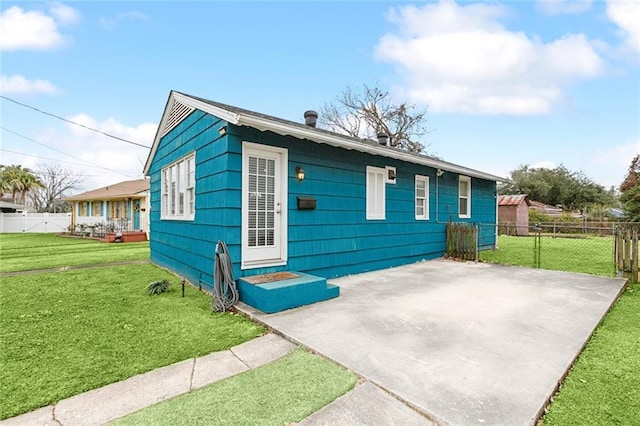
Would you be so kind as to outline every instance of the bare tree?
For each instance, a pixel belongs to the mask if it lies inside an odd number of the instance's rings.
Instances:
[[[68,192],[78,188],[82,179],[81,175],[74,171],[69,169],[64,169],[60,166],[56,164],[39,165],[36,174],[43,186],[30,192],[31,198],[38,212],[49,212],[60,211],[63,204],[62,199]]]
[[[355,91],[349,86],[333,101],[324,104],[320,111],[318,120],[321,126],[333,131],[359,138],[376,139],[379,133],[386,133],[389,137],[389,145],[398,148],[411,152],[420,153],[428,146],[418,140],[427,134],[426,123],[426,110],[418,110],[415,105],[405,103],[397,104],[392,103],[389,93],[382,90],[377,84],[372,88],[365,84],[362,91]]]

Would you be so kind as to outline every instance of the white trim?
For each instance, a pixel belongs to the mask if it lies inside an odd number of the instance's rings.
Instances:
[[[459,218],[471,218],[471,198],[472,193],[471,186],[471,177],[467,176],[460,175],[458,181],[458,214]],[[463,181],[467,182],[467,192],[466,196],[467,202],[467,214],[460,214],[460,199],[464,196],[460,192],[460,182]]]
[[[161,136],[164,136],[168,133],[189,115],[193,112],[195,108],[187,105],[181,102],[174,98],[172,103],[170,107],[168,108],[169,112],[162,120],[162,127],[160,127],[162,130]]]
[[[241,213],[242,217],[241,234],[241,270],[254,268],[286,265],[288,260],[288,237],[287,233],[288,225],[288,149],[242,141],[242,206]],[[247,197],[245,196],[248,188],[248,175],[244,167],[247,152],[252,150],[271,152],[280,155],[280,174],[279,178],[280,182],[280,221],[279,225],[280,237],[278,242],[280,255],[276,258],[263,259],[257,260],[248,260],[248,253],[247,234],[248,226],[246,213],[248,209]]]
[[[422,175],[415,175],[414,183],[415,187],[414,198],[414,211],[416,220],[429,220],[430,216],[429,215],[429,202],[430,202],[429,198],[430,194],[429,181],[429,177]],[[418,197],[417,190],[418,190],[417,186],[419,180],[425,182],[425,196],[423,197],[425,201],[424,211],[423,215],[417,215],[417,205],[416,201]]]
[[[186,175],[186,169],[183,173],[176,170],[177,177],[176,182],[175,195],[172,196],[171,188],[168,189],[167,201],[165,201],[165,171],[180,164],[184,167],[186,167],[190,159],[193,158],[194,171],[196,163],[196,153],[193,151],[188,154],[169,164],[161,168],[160,173],[160,220],[195,221],[196,184],[195,180],[193,187],[193,198],[194,210],[191,214],[189,211],[190,201],[186,185],[187,176]],[[181,188],[184,192],[182,205],[183,211],[181,215],[179,212],[180,207],[178,201]],[[174,213],[165,213],[165,210],[170,206],[172,201],[175,202]],[[180,182],[183,185],[179,186]]]
[[[263,131],[267,130],[282,135],[289,135],[302,139],[307,139],[313,142],[331,145],[342,148],[386,157],[456,173],[492,181],[508,182],[508,179],[430,157],[417,155],[375,143],[360,142],[348,136],[338,134],[292,122],[288,123],[275,120],[266,116],[249,113],[235,113],[223,108],[215,106],[180,93],[172,91],[169,96],[169,100],[165,109],[162,120],[165,121],[169,111],[168,107],[173,99],[177,99],[182,103],[218,117],[232,124],[252,127]],[[155,155],[161,136],[159,131],[156,136],[144,169],[144,174],[148,175],[152,160]],[[158,129],[162,129],[163,121]]]
[[[366,169],[365,200],[366,220],[386,220],[386,169],[371,166],[367,166]],[[370,188],[375,191],[373,200],[370,199]],[[370,210],[370,202],[373,201],[374,212]],[[381,206],[381,212],[377,211],[380,200],[382,201]],[[374,174],[374,180],[370,181],[370,174]],[[378,177],[381,177],[381,182],[377,182]]]

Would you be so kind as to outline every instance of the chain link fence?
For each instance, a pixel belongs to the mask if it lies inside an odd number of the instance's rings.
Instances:
[[[478,260],[487,262],[546,269],[585,273],[606,276],[616,276],[614,252],[616,224],[607,224],[601,227],[581,222],[579,223],[542,223],[531,226],[510,227],[504,224],[476,224],[478,243]]]

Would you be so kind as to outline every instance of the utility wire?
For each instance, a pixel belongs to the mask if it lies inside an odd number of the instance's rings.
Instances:
[[[68,156],[77,160],[85,162],[90,165],[109,171],[117,173],[124,173],[122,174],[130,173],[125,171],[106,168],[100,165],[81,158],[49,146],[19,133],[11,130],[3,126],[0,126],[0,130],[1,129],[29,141],[42,146],[49,149],[60,153]]]
[[[0,148],[0,151],[21,155],[28,156],[40,159],[54,161],[64,163],[81,166],[87,167],[87,165],[79,163],[50,158],[46,157],[39,156],[16,151]],[[104,169],[106,170],[114,172],[124,176],[132,177],[134,173],[122,172],[115,171],[108,169]],[[105,168],[99,167],[103,169]]]
[[[83,124],[72,121],[51,113],[41,110],[37,108],[20,102],[3,95],[0,95],[0,98],[7,100],[16,104],[33,110],[38,112],[58,119],[66,122],[86,129],[126,143],[134,145],[145,148],[152,148],[149,146],[145,145],[125,139],[119,137],[87,126]]]

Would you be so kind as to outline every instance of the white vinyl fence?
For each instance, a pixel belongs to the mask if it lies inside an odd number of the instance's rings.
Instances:
[[[71,224],[71,213],[0,213],[0,233],[54,233],[66,231]]]

